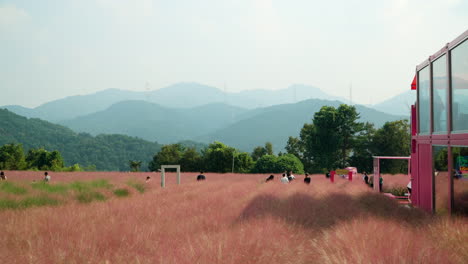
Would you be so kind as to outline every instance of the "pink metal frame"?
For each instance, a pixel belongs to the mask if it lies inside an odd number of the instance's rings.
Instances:
[[[374,183],[374,190],[378,192],[380,191],[379,188],[380,168],[380,160],[383,159],[391,159],[408,160],[408,174],[410,181],[411,179],[411,157],[393,156],[373,156],[374,164],[374,175],[373,179]]]

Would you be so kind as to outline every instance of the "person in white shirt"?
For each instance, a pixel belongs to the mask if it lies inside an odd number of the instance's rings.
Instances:
[[[49,174],[48,176],[48,172],[45,172],[44,175],[45,175],[44,180],[45,182],[49,182],[51,178]]]
[[[411,181],[410,181],[407,186],[407,188],[410,195],[411,193],[411,189],[412,189],[411,185]]]
[[[284,176],[280,179],[282,183],[289,183],[288,176],[287,178],[286,174],[281,175]]]

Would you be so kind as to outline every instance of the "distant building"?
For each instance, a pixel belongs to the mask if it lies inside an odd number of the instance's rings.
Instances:
[[[411,111],[412,134],[411,151],[412,203],[427,211],[439,214],[449,213],[468,214],[468,30],[416,67],[416,75],[411,88],[417,90],[417,100]]]

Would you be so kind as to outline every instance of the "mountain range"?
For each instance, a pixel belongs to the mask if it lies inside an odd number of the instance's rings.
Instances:
[[[250,152],[255,146],[262,145],[268,141],[272,143],[276,151],[282,151],[289,136],[298,136],[304,123],[310,123],[315,112],[319,111],[321,107],[326,105],[337,107],[343,102],[315,99],[310,99],[297,103],[279,105],[249,110],[220,103],[216,103],[190,108],[169,108],[145,101],[125,101],[117,103],[105,110],[59,123],[78,132],[86,132],[93,135],[106,134],[123,134],[165,144],[173,143],[184,140],[191,140],[204,143],[209,143],[217,140],[242,150]],[[406,117],[386,114],[357,104],[357,109],[360,114],[360,121],[374,123],[378,128],[388,121],[403,119]]]
[[[331,96],[312,86],[294,85],[287,89],[275,91],[259,90],[234,93],[226,93],[216,88],[195,83],[180,83],[158,90],[146,92],[138,92],[109,89],[93,94],[78,96],[72,96],[50,102],[32,109],[16,106],[1,107],[26,117],[35,117],[66,126],[77,132],[85,132],[95,136],[102,134],[122,134],[164,144],[174,143],[189,140],[206,144],[217,140],[249,153],[255,146],[263,145],[267,141],[272,142],[276,151],[282,151],[289,136],[298,136],[304,123],[310,123],[315,112],[325,105],[337,107],[347,100]],[[373,123],[378,127],[389,121],[408,118],[402,98],[411,98],[412,94],[408,93],[401,97],[396,98],[399,102],[388,100],[374,107],[401,114],[395,115],[385,113],[363,105],[355,105],[360,115],[360,121]]]
[[[243,91],[235,93],[224,92],[217,88],[196,83],[179,83],[156,90],[144,92],[140,91],[126,91],[113,88],[105,90],[92,94],[71,96],[46,103],[34,108],[28,108],[16,105],[9,105],[0,107],[26,117],[34,117],[53,122],[57,122],[71,119],[104,110],[116,103],[129,100],[143,100],[149,102],[155,103],[161,106],[175,108],[191,108],[216,103],[222,103],[243,108],[250,109],[288,103],[292,103],[312,98],[317,99],[338,100],[347,103],[346,99],[329,95],[325,93],[318,88],[312,86],[302,85],[293,85],[286,89],[273,91],[269,90],[257,90]]]

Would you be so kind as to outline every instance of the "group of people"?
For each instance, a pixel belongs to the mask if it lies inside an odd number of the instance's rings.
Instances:
[[[297,178],[293,175],[292,171],[288,171],[284,173],[283,173],[281,178],[280,179],[281,183],[289,183]],[[305,174],[304,183],[309,184],[310,184],[311,180],[308,173]],[[274,179],[274,175],[270,175],[270,176],[266,178],[265,182],[273,181]]]
[[[45,182],[49,182],[51,179],[51,178],[47,171],[44,174],[44,180]],[[0,173],[0,180],[7,180],[7,178],[4,172],[2,170]]]
[[[364,183],[372,188],[374,187],[374,177],[372,176],[368,176],[367,172],[363,172],[363,175],[362,175]],[[379,191],[382,192],[383,182],[383,178],[380,174],[379,179]]]

